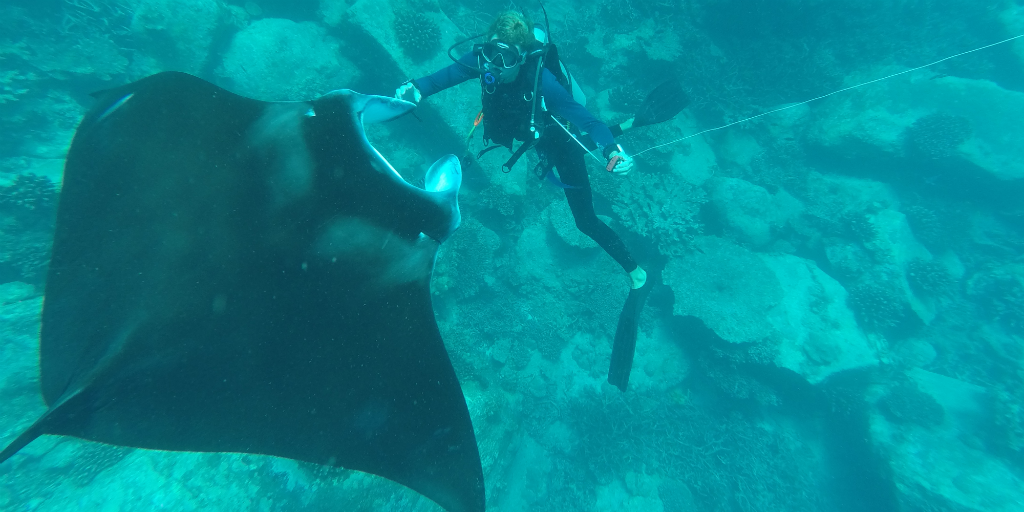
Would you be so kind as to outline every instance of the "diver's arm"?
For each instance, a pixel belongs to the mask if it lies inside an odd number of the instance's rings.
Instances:
[[[612,132],[607,125],[594,116],[582,105],[574,100],[568,91],[561,85],[550,71],[544,68],[542,78],[541,93],[544,98],[547,109],[553,114],[561,117],[573,124],[589,135],[602,150],[607,147],[615,145],[615,140]]]
[[[545,69],[542,76],[541,92],[548,110],[553,114],[561,117],[574,124],[589,136],[599,147],[603,155],[608,161],[606,169],[617,174],[627,174],[633,169],[633,161],[615,141],[611,129],[604,123],[591,114],[584,106],[575,101],[569,92],[557,82],[553,74]]]
[[[629,118],[621,123],[609,127],[614,137],[618,137],[622,135],[625,131],[631,129],[633,125],[634,118]]]
[[[460,84],[478,76],[478,73],[469,68],[476,68],[477,64],[475,55],[471,52],[461,57],[459,60],[462,64],[454,63],[428,76],[412,80],[411,83],[419,90],[423,97],[427,97],[450,87]]]

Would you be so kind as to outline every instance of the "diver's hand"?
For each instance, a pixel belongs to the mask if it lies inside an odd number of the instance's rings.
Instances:
[[[612,151],[607,155],[608,161],[606,168],[607,171],[620,175],[625,175],[632,171],[634,164],[633,159],[622,150],[621,146],[616,145]]]
[[[412,91],[413,95],[413,103],[419,103],[423,97],[421,93],[411,80],[401,85],[396,91],[395,97],[398,99],[406,99],[403,97],[411,91]]]

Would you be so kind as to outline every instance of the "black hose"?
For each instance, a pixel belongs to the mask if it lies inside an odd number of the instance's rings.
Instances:
[[[481,33],[458,41],[449,47],[447,53],[448,57],[454,62],[470,70],[483,74],[485,71],[477,67],[470,66],[462,62],[452,55],[452,51],[457,47],[463,44],[486,35],[486,33]]]

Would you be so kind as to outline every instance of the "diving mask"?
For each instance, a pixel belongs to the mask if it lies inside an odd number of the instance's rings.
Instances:
[[[509,83],[515,80],[518,75],[519,68],[525,58],[525,54],[516,47],[499,41],[492,40],[482,44],[477,45],[477,49],[483,71],[483,79],[489,86],[498,83]]]

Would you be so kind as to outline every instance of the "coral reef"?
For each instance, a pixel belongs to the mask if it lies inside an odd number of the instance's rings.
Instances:
[[[417,63],[430,59],[440,50],[441,40],[441,31],[437,24],[427,15],[417,10],[407,7],[398,9],[394,13],[393,27],[398,44],[407,57]]]
[[[617,112],[626,113],[633,113],[638,109],[645,97],[645,93],[639,87],[624,85],[610,89],[608,93],[608,100],[609,106]]]
[[[903,424],[915,424],[927,427],[937,426],[943,423],[945,416],[945,410],[932,396],[920,390],[916,384],[909,379],[894,386],[879,402],[879,407],[883,414],[891,421]]]
[[[985,181],[1021,179],[1023,95],[1010,79],[1022,73],[1014,54],[995,50],[890,80],[645,153],[629,178],[591,172],[597,209],[615,214],[609,223],[652,270],[664,263],[665,288],[657,287],[645,309],[630,393],[604,391],[611,337],[626,291],[620,269],[576,228],[562,196],[519,172],[470,175],[462,197],[463,225],[439,250],[432,286],[434,311],[477,428],[492,507],[543,512],[827,510],[822,483],[844,479],[822,461],[822,438],[803,401],[766,377],[794,373],[844,416],[872,412],[867,447],[878,450],[891,474],[883,475],[907,510],[1018,510],[1017,480],[990,469],[1001,464],[1024,469],[1024,410],[1020,339],[1024,334],[1024,269],[1019,206],[987,203],[987,189],[948,189],[957,172]],[[0,281],[0,314],[0,401],[9,405],[0,432],[12,432],[39,412],[36,372],[39,321],[61,166],[71,135],[89,103],[86,93],[169,68],[195,73],[249,96],[271,100],[305,100],[341,86],[388,92],[399,81],[433,72],[448,44],[484,30],[507,2],[455,0],[322,0],[297,4],[282,0],[15,0],[0,6],[0,176]],[[1019,5],[984,10],[966,0],[857,2],[709,0],[569,0],[548,5],[552,33],[563,59],[588,92],[598,91],[599,118],[634,112],[652,83],[678,77],[694,102],[673,121],[626,132],[621,142],[634,152],[732,121],[972,48],[1022,19]],[[387,487],[359,473],[252,456],[157,453],[43,438],[0,473],[0,509],[118,508],[120,496],[158,500],[164,508],[411,510],[418,499],[412,492]],[[401,170],[416,169],[458,143],[479,105],[479,88],[468,84],[431,97],[432,114],[371,131],[375,147]],[[979,428],[956,433],[963,412],[921,381],[888,368],[928,369],[980,389]],[[669,312],[700,319],[720,337],[694,350]],[[892,339],[918,326],[911,315],[932,304],[941,311],[904,340]],[[836,390],[834,384],[852,375],[871,384]],[[490,172],[506,157],[495,152],[478,166]],[[676,365],[665,345],[687,354]]]
[[[943,113],[934,113],[922,117],[917,120],[906,129],[904,136],[908,149],[916,153],[931,159],[939,159],[948,157],[954,154],[959,146],[972,135],[971,121],[965,117]]]

